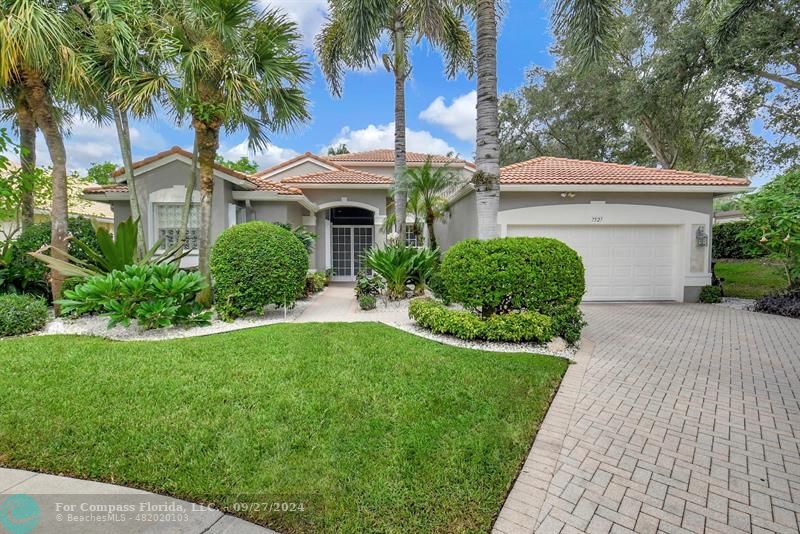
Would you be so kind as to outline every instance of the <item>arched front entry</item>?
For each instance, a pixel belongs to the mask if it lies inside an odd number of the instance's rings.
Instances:
[[[372,247],[375,241],[375,221],[373,212],[360,207],[344,206],[339,206],[328,209],[328,219],[330,223],[330,264],[333,271],[333,281],[353,281],[362,266],[362,257],[365,251]]]

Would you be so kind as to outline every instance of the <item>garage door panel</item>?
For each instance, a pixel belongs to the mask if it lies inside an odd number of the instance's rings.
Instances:
[[[587,292],[583,300],[671,300],[675,298],[674,292],[676,271],[675,266],[675,243],[677,232],[675,226],[569,226],[511,225],[507,228],[509,236],[533,236],[550,237],[561,240],[576,250],[582,257],[586,271]]]

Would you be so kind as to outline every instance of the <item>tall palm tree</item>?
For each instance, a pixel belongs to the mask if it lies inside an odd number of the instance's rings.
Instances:
[[[132,219],[137,222],[139,256],[144,254],[146,246],[136,183],[133,177],[133,163],[129,121],[129,111],[120,94],[115,90],[120,81],[136,75],[137,70],[145,69],[155,56],[151,53],[141,55],[142,43],[141,34],[145,33],[152,15],[153,2],[140,2],[136,0],[81,0],[72,7],[79,13],[84,24],[80,29],[84,37],[82,48],[91,67],[94,92],[91,104],[97,111],[97,117],[101,122],[111,116],[115,124],[121,156],[126,173]],[[143,106],[144,110],[151,111],[153,106]]]
[[[370,3],[354,0],[329,0],[330,10],[329,19],[316,38],[315,46],[321,69],[334,95],[341,96],[345,69],[372,69],[380,59],[387,70],[393,74],[395,83],[395,182],[404,180],[406,164],[405,83],[411,72],[408,50],[411,42],[425,38],[444,54],[447,77],[452,78],[462,69],[472,73],[473,61],[471,38],[457,2],[446,0],[384,0]],[[407,192],[406,188],[398,187],[394,197],[396,230],[401,236],[405,235]],[[379,47],[383,37],[388,37],[391,48],[390,53],[379,55]]]
[[[422,166],[407,169],[404,183],[410,199],[414,198],[417,209],[424,218],[428,233],[428,244],[431,249],[437,249],[437,242],[434,229],[434,225],[447,209],[447,199],[445,195],[447,191],[458,182],[456,175],[448,166],[434,167],[429,157]]]
[[[7,107],[0,112],[0,119],[11,121],[19,136],[21,176],[20,207],[20,225],[22,230],[33,224],[34,214],[34,192],[31,178],[36,168],[36,124],[31,107],[28,103],[22,87],[18,84],[11,84],[0,91],[0,101]]]
[[[476,172],[473,179],[476,190],[478,225],[478,237],[483,240],[499,236],[497,218],[499,207],[499,145],[497,79],[497,34],[498,0],[462,0],[460,4],[471,9],[476,20],[477,76],[477,103]],[[618,7],[618,0],[556,0],[554,12],[555,32],[564,36],[566,45],[575,48],[586,64],[597,60],[612,46],[614,35],[613,24]]]
[[[166,49],[173,51],[172,67],[181,85],[169,89],[176,104],[178,121],[189,116],[195,135],[199,167],[200,203],[199,270],[210,283],[209,259],[214,178],[213,172],[222,128],[229,132],[246,129],[251,149],[266,148],[270,131],[284,131],[309,118],[308,102],[301,86],[309,79],[309,66],[300,51],[300,37],[295,24],[276,11],[258,11],[253,0],[163,0],[164,23],[166,31],[162,37]],[[209,288],[197,297],[201,303],[207,305],[211,303],[211,292]],[[151,91],[163,91],[154,77]],[[145,99],[148,90],[139,90],[136,97]]]
[[[64,259],[68,236],[67,221],[68,217],[66,155],[62,131],[55,102],[60,95],[67,98],[84,90],[89,82],[75,43],[79,42],[75,28],[74,13],[65,2],[54,0],[0,0],[0,85],[2,90],[16,84],[21,88],[38,128],[44,136],[52,162],[53,193],[51,215],[53,257]],[[55,299],[60,298],[63,275],[52,271],[52,291]]]

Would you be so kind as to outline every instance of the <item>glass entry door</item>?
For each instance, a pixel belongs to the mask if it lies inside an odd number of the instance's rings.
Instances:
[[[362,254],[373,245],[373,234],[374,228],[370,226],[347,226],[333,225],[331,234],[332,240],[331,244],[333,275],[333,281],[355,281],[355,276],[362,267]]]

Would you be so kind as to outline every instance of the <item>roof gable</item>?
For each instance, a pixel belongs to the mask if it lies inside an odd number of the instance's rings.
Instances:
[[[393,149],[376,149],[373,150],[328,156],[330,161],[347,165],[351,163],[370,164],[389,164],[393,165],[395,160],[395,153]],[[429,157],[434,164],[442,164],[463,165],[474,169],[474,164],[468,161],[458,158],[434,154],[428,154],[416,152],[406,152],[406,163],[424,163]]]
[[[371,173],[350,169],[343,168],[334,170],[289,177],[281,180],[280,184],[294,184],[301,188],[303,184],[316,184],[320,185],[327,184],[354,184],[391,186],[394,182],[392,178]]]
[[[345,168],[327,158],[313,154],[310,151],[305,153],[270,167],[257,172],[252,176],[260,178],[269,178],[288,171],[304,164],[309,163],[318,167],[320,171],[341,170]]]

